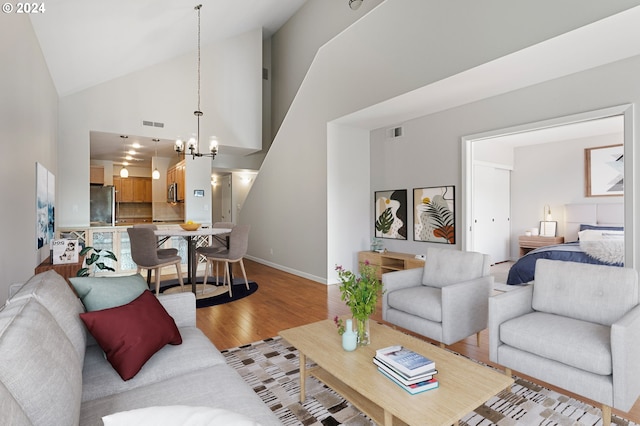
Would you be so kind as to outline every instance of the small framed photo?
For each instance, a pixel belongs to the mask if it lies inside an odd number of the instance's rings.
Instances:
[[[58,264],[79,263],[79,255],[80,247],[77,239],[54,239],[51,243],[51,248],[52,264]]]
[[[194,197],[204,197],[204,190],[200,189],[196,189],[195,191],[194,189]]]
[[[540,224],[539,235],[545,237],[554,237],[556,236],[557,228],[557,221],[541,221]]]

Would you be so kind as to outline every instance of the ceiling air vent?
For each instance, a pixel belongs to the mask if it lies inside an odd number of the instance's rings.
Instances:
[[[146,121],[148,120],[143,120],[142,122],[143,126],[147,126],[163,128],[164,127],[164,123],[158,122]]]

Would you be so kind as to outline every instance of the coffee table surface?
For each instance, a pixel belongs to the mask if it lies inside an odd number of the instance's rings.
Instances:
[[[513,383],[513,379],[504,374],[443,349],[373,321],[370,324],[371,344],[351,352],[344,351],[335,324],[330,319],[282,331],[278,334],[299,351],[301,362],[301,396],[304,397],[304,377],[306,373],[302,364],[307,356],[319,367],[308,372],[336,391],[379,424],[389,425],[406,423],[412,425],[451,425]],[[394,345],[402,345],[435,361],[439,388],[411,395],[377,370],[372,360],[377,349]]]

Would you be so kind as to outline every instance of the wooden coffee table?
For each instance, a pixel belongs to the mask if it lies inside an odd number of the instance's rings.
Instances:
[[[299,351],[301,402],[305,400],[305,381],[307,374],[312,375],[340,394],[377,423],[387,426],[404,424],[415,425],[449,425],[457,423],[464,416],[513,383],[513,379],[504,374],[438,347],[373,321],[370,325],[371,344],[351,352],[344,351],[335,324],[330,319],[282,331],[278,334]],[[435,361],[439,388],[414,395],[408,393],[378,371],[372,360],[377,349],[393,345],[401,345],[420,353]],[[305,363],[308,356],[317,366],[307,370]]]

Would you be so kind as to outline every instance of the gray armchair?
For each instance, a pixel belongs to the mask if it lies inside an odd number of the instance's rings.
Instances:
[[[534,284],[491,297],[489,301],[489,342],[490,360],[507,368],[506,373],[510,375],[512,369],[603,404],[603,424],[610,424],[612,407],[625,411],[630,410],[640,393],[640,309],[637,271],[629,268],[540,259],[536,263]]]
[[[494,278],[489,273],[490,264],[489,256],[475,252],[465,252],[449,249],[427,248],[424,268],[411,269],[383,274],[382,279],[384,290],[382,308],[383,319],[388,322],[440,342],[442,346],[451,344],[474,334],[478,334],[487,327],[488,299],[492,291]]]

